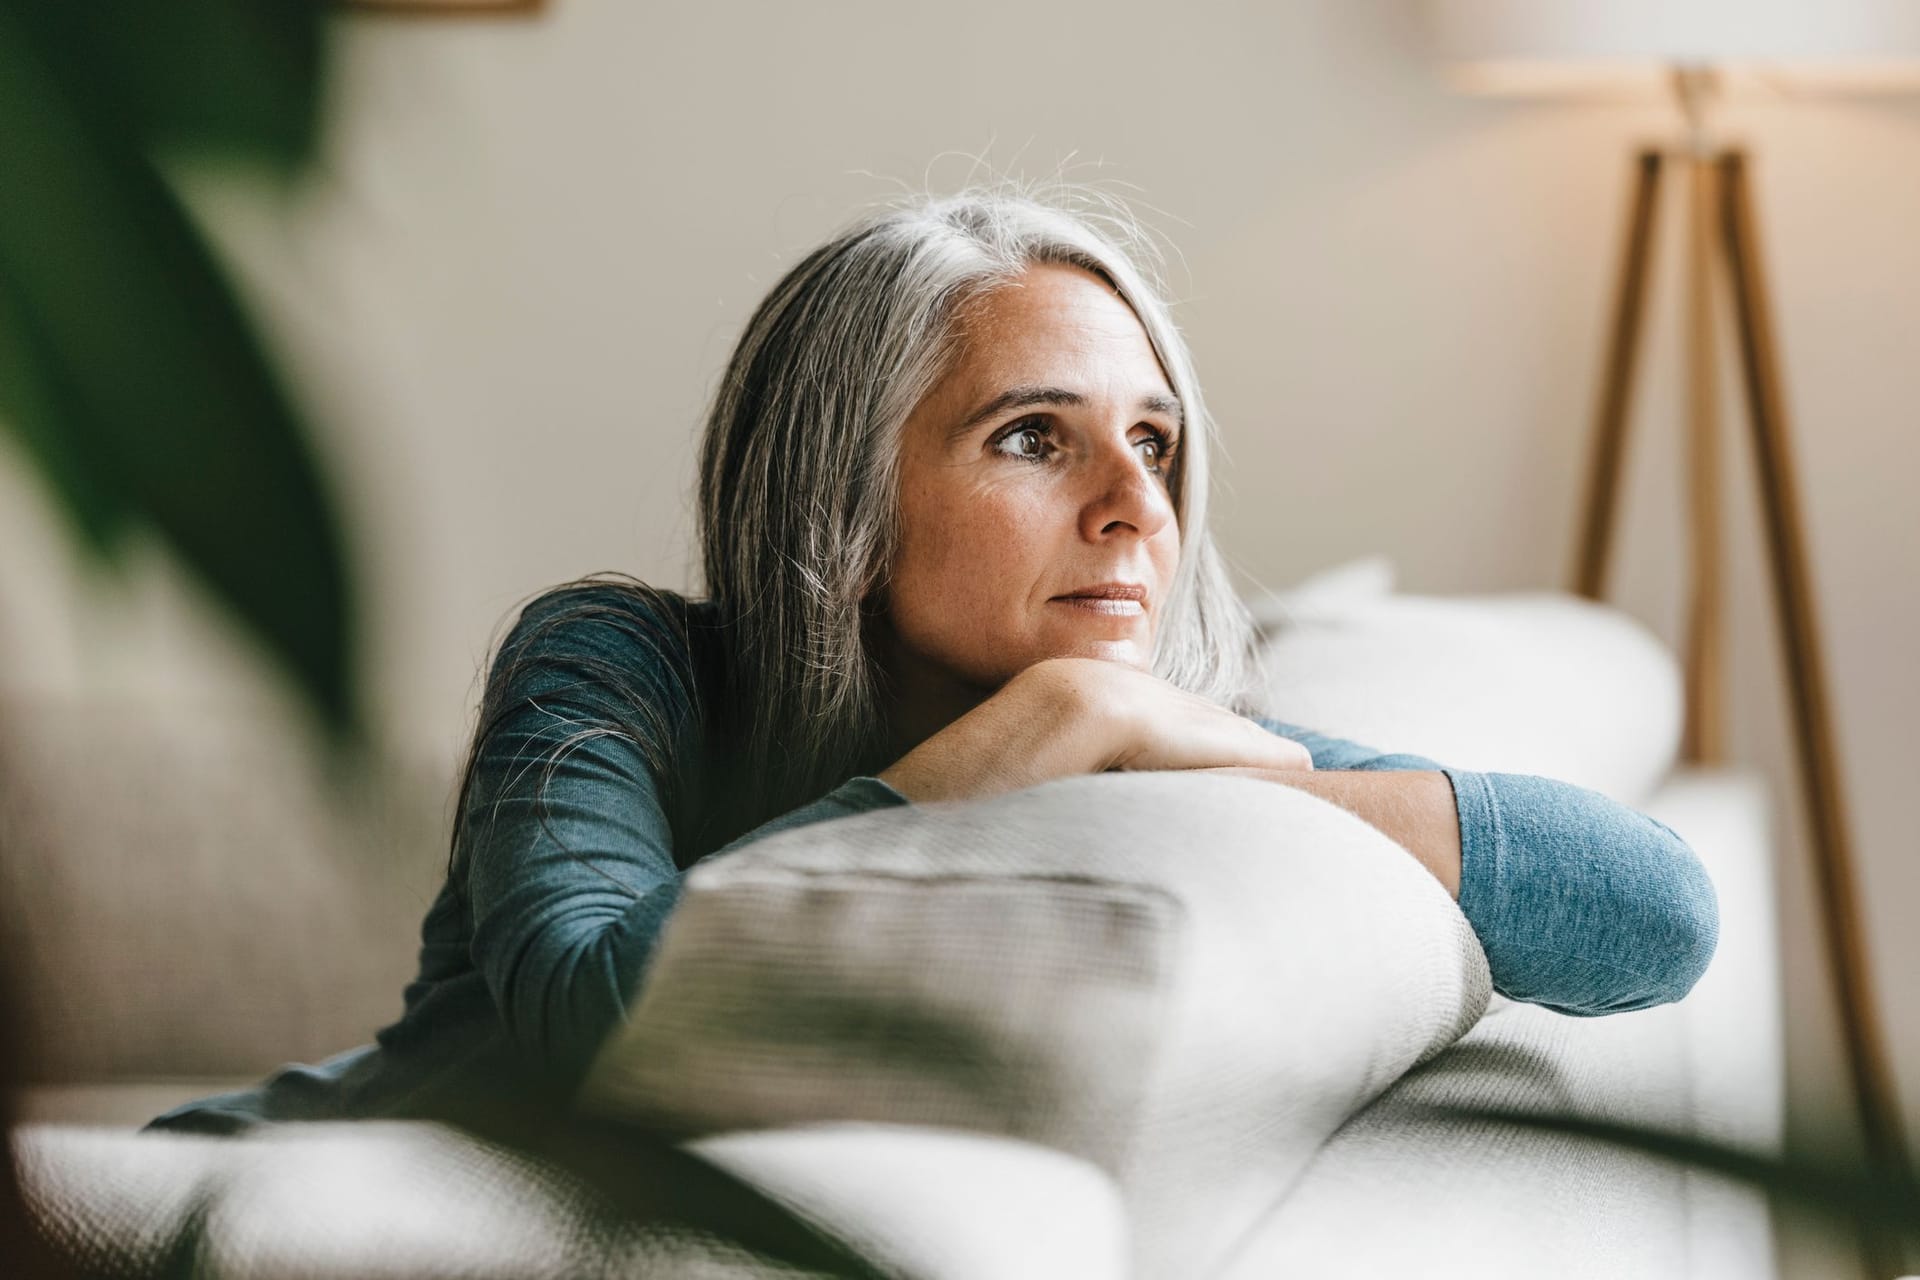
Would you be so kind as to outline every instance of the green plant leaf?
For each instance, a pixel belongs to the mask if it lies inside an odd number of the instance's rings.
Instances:
[[[129,149],[150,155],[154,147],[215,148],[241,152],[291,169],[309,157],[318,131],[326,5],[307,0],[0,0],[14,18],[9,38],[30,38],[37,59],[69,100],[95,116],[95,129],[119,132]]]
[[[99,564],[113,563],[128,522],[129,503],[113,469],[78,448],[76,434],[67,428],[68,420],[83,408],[69,390],[47,383],[57,364],[35,341],[37,334],[15,313],[7,282],[0,277],[0,430],[10,430],[53,491],[56,509],[67,518],[80,545],[92,553]]]
[[[215,260],[184,210],[149,162],[72,101],[34,54],[35,45],[11,8],[0,6],[0,257],[12,331],[9,359],[34,361],[38,371],[19,398],[39,407],[15,426],[39,441],[35,457],[56,456],[62,494],[89,475],[96,522],[119,491],[126,511],[147,520],[293,676],[339,744],[360,740],[352,646],[356,614],[337,522],[297,415]]]

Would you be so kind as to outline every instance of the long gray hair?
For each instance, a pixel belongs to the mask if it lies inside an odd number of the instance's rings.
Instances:
[[[704,678],[683,660],[672,668],[720,747],[710,758],[726,795],[706,794],[703,845],[708,849],[855,776],[884,769],[890,739],[885,678],[874,643],[889,566],[899,543],[897,473],[904,424],[957,354],[956,315],[965,305],[1043,263],[1078,266],[1106,280],[1137,315],[1183,409],[1184,427],[1171,487],[1182,535],[1180,558],[1158,628],[1151,668],[1159,677],[1239,711],[1250,712],[1254,626],[1226,574],[1207,528],[1208,470],[1213,431],[1188,352],[1161,292],[1157,246],[1117,199],[1089,188],[1060,184],[1039,193],[1004,184],[894,202],[847,227],[786,272],[751,315],[716,389],[702,441],[698,517],[711,622],[696,638],[685,601],[630,580],[621,589],[647,604],[650,623],[678,632],[675,644],[640,636],[669,656],[705,645],[719,650],[715,673]],[[553,754],[586,735],[611,731],[633,739],[662,777],[669,777],[670,728],[620,672],[580,672],[612,684],[632,707],[617,723],[580,726]],[[549,592],[543,603],[573,589],[579,607],[547,611],[541,624],[560,625],[583,610],[608,619],[604,584],[581,580]],[[495,670],[469,761],[459,812],[488,723],[512,712],[503,697],[512,673]]]
[[[875,600],[899,545],[897,473],[903,425],[956,354],[955,312],[1038,263],[1071,264],[1103,277],[1136,313],[1183,408],[1186,426],[1172,484],[1183,549],[1157,633],[1152,670],[1175,685],[1246,711],[1254,629],[1215,552],[1206,523],[1211,422],[1185,345],[1151,270],[1160,262],[1154,244],[1116,200],[1085,189],[1062,188],[1050,199],[996,187],[907,203],[867,216],[808,255],[773,288],[750,319],[716,392],[703,443],[699,517],[708,591],[718,607],[730,655],[729,704],[739,730],[740,766],[748,777],[786,780],[780,799],[801,803],[856,772],[884,767],[886,701],[869,634]]]

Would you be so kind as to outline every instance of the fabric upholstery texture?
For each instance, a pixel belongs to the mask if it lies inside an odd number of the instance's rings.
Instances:
[[[712,1224],[649,1208],[644,1197],[615,1201],[561,1165],[432,1122],[355,1121],[302,1123],[233,1139],[29,1124],[14,1137],[27,1189],[64,1255],[92,1276],[192,1275],[210,1280],[369,1280],[437,1278],[520,1280],[762,1280],[839,1277],[840,1269],[792,1263],[780,1249],[750,1246]],[[1058,1152],[998,1138],[883,1126],[811,1126],[775,1132],[736,1132],[688,1145],[717,1169],[751,1171],[754,1185],[805,1214],[886,1274],[925,1280],[1122,1280],[1127,1274],[1122,1210],[1111,1182],[1099,1170]]]
[[[1439,598],[1390,592],[1391,566],[1375,557],[1336,569],[1291,591],[1271,593],[1250,603],[1266,634],[1260,651],[1271,714],[1328,733],[1435,758],[1465,769],[1534,774],[1579,784],[1630,806],[1644,801],[1677,760],[1683,712],[1680,669],[1674,656],[1649,629],[1619,609],[1556,591]]]
[[[784,833],[693,869],[629,1023],[606,1045],[582,1088],[581,1107],[689,1134],[838,1117],[956,1127],[1034,1140],[1087,1159],[1114,1174],[1129,1212],[1136,1276],[1197,1276],[1287,1189],[1328,1136],[1404,1071],[1443,1049],[1477,1021],[1491,993],[1485,959],[1464,917],[1433,876],[1373,827],[1319,798],[1257,780],[1207,775],[1111,774],[1066,779],[988,800],[889,809]],[[934,889],[902,897],[902,881]]]
[[[1650,811],[1682,832],[1710,869],[1726,904],[1726,931],[1712,968],[1682,1003],[1595,1019],[1569,1018],[1496,996],[1481,1022],[1445,1053],[1415,1069],[1333,1135],[1293,1193],[1250,1233],[1217,1280],[1269,1280],[1283,1275],[1345,1280],[1412,1274],[1435,1280],[1552,1276],[1559,1280],[1753,1280],[1776,1273],[1765,1196],[1753,1189],[1607,1145],[1435,1115],[1445,1106],[1562,1112],[1692,1132],[1763,1154],[1781,1150],[1785,1087],[1766,789],[1758,775],[1690,769],[1661,790]]]

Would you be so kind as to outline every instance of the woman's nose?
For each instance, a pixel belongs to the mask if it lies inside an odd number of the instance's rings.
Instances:
[[[1143,539],[1152,537],[1173,518],[1172,500],[1165,481],[1150,471],[1133,441],[1103,449],[1089,462],[1091,491],[1081,510],[1082,537],[1097,542],[1129,528]]]

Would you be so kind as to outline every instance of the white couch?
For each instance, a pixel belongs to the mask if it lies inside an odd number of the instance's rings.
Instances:
[[[1556,1109],[1684,1127],[1761,1150],[1779,1149],[1783,1089],[1768,800],[1754,775],[1672,771],[1680,701],[1672,656],[1616,611],[1555,595],[1438,599],[1394,595],[1387,565],[1366,561],[1255,604],[1268,625],[1271,710],[1284,720],[1463,767],[1561,776],[1648,811],[1687,838],[1714,876],[1722,922],[1714,965],[1680,1004],[1594,1020],[1491,997],[1472,931],[1431,876],[1364,822],[1302,793],[1249,780],[1162,775],[1069,779],[987,806],[915,806],[789,832],[695,869],[634,1017],[591,1075],[582,1111],[645,1118],[695,1156],[815,1221],[889,1276],[1006,1277],[1765,1277],[1775,1274],[1765,1201],[1755,1193],[1625,1153],[1508,1128],[1434,1119],[1436,1102]],[[10,930],[24,937],[42,1054],[16,1146],[37,1212],[68,1251],[94,1269],[141,1275],[189,1259],[207,1275],[796,1275],[715,1225],[660,1209],[626,1216],[564,1169],[435,1125],[395,1122],[299,1125],[245,1140],[130,1133],[170,1103],[364,1041],[395,1012],[419,918],[444,858],[445,777],[404,788],[370,814],[330,814],[244,719],[42,707],[8,717],[0,812]],[[232,800],[212,826],[188,783]]]

